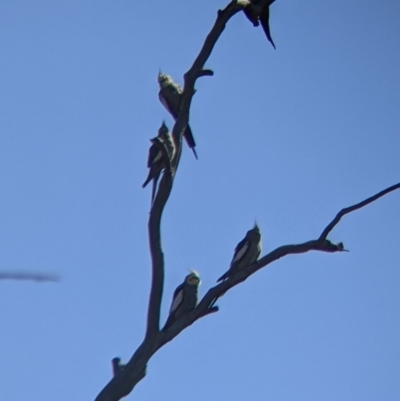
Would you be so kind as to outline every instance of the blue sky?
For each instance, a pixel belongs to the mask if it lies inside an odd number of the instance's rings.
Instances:
[[[0,399],[14,401],[33,399],[44,401],[92,400],[111,377],[111,359],[116,355],[127,361],[143,337],[150,276],[147,234],[150,188],[142,189],[149,143],[164,117],[171,128],[172,121],[158,101],[157,73],[160,68],[181,83],[183,73],[189,68],[224,1],[206,0],[201,2],[67,1],[0,1],[0,223],[0,270],[48,271],[62,276],[60,284],[0,281]],[[173,291],[191,267],[202,274],[202,295],[228,267],[235,246],[257,218],[263,234],[263,254],[281,245],[314,239],[341,208],[351,205],[400,180],[400,37],[399,2],[291,0],[278,0],[271,6],[271,28],[277,51],[241,14],[232,19],[208,62],[216,76],[199,80],[191,112],[191,123],[198,146],[198,162],[186,147],[162,225],[167,270],[162,314],[165,319]],[[342,241],[351,252],[338,254],[313,253],[285,258],[259,272],[219,300],[220,312],[196,323],[159,352],[150,362],[147,376],[127,399],[204,400],[259,401],[398,400],[400,392],[400,308],[398,239],[400,235],[400,193],[396,192],[345,218],[330,235],[332,241]]]

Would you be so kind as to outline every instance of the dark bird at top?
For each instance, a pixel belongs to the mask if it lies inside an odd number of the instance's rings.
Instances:
[[[174,156],[175,150],[175,146],[171,135],[164,121],[158,131],[158,136],[150,140],[152,144],[149,150],[147,165],[149,172],[147,177],[142,187],[146,187],[149,182],[153,179],[152,200],[153,203],[155,195],[158,180],[162,170],[166,168]]]
[[[259,26],[260,22],[263,29],[268,40],[276,50],[276,47],[272,38],[269,25],[269,18],[270,14],[269,7],[275,0],[267,1],[263,7],[259,6],[260,0],[249,0],[250,4],[247,5],[243,10],[246,16],[253,25],[255,27]]]
[[[256,262],[261,252],[261,234],[259,228],[255,222],[254,226],[251,230],[247,231],[246,235],[243,240],[239,242],[234,251],[234,255],[231,262],[230,266],[227,272],[220,277],[217,281],[222,281],[232,276],[242,269],[253,264],[255,262]]]
[[[170,76],[166,75],[159,71],[158,77],[158,81],[160,88],[159,95],[159,99],[162,104],[175,120],[177,119],[179,111],[182,94],[182,88],[178,84],[174,82]],[[183,135],[188,145],[192,150],[196,159],[198,159],[197,154],[195,149],[196,145],[190,125],[188,124]]]
[[[195,271],[191,270],[190,274],[186,275],[184,282],[177,287],[174,292],[172,301],[168,317],[163,329],[164,330],[168,329],[172,325],[184,314],[189,312],[195,308],[197,304],[198,298],[198,287],[201,283],[199,274]]]

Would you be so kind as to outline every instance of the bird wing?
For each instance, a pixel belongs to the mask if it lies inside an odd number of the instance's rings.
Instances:
[[[275,50],[276,48],[276,47],[272,38],[271,35],[269,24],[269,7],[265,6],[261,12],[259,19],[260,19],[261,25],[269,42],[271,43]]]
[[[256,260],[257,260],[261,253],[262,249],[262,246],[261,237],[260,240],[257,245],[257,254],[258,252],[257,256]]]
[[[170,309],[169,314],[174,313],[182,302],[183,298],[183,284],[179,285],[174,292],[173,299]]]
[[[257,27],[259,24],[257,17],[255,16],[251,5],[249,5],[243,9],[243,11],[248,20],[252,23],[254,27]]]
[[[177,117],[177,112],[174,108],[170,101],[168,101],[168,98],[162,94],[163,90],[162,88],[159,93],[159,99],[161,103],[165,108],[172,116],[176,121]]]
[[[152,165],[160,160],[162,156],[162,153],[158,146],[155,144],[154,144],[150,147],[149,151],[147,163],[147,167],[150,168]]]
[[[165,138],[163,139],[165,147],[167,151],[169,159],[172,160],[173,157],[175,152],[175,146],[174,141],[172,137],[168,132],[165,136]]]
[[[249,243],[247,239],[248,238],[245,238],[236,246],[233,258],[231,262],[231,266],[236,262],[242,258],[248,249],[249,247]]]
[[[239,262],[244,256],[249,249],[250,245],[250,243],[246,236],[243,240],[238,243],[234,251],[234,255],[231,262],[230,267],[227,272],[222,275],[217,281],[217,282],[225,280],[232,273],[236,271],[237,267],[237,262]]]
[[[158,170],[154,175],[153,179],[152,194],[151,199],[151,203],[152,205],[156,194],[158,180],[161,173],[161,170]]]

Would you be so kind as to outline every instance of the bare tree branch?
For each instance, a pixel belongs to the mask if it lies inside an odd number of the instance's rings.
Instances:
[[[260,269],[279,259],[288,255],[306,253],[310,251],[319,251],[331,253],[340,252],[344,250],[338,246],[325,239],[316,239],[299,244],[289,245],[285,245],[277,248],[258,260],[255,264],[244,269],[228,279],[212,288],[208,291],[195,309],[185,316],[184,316],[165,333],[162,333],[161,344],[163,345],[175,338],[179,333],[203,316],[207,314],[207,310],[214,305],[215,301],[232,288],[244,281]],[[358,209],[378,199],[385,194],[400,188],[400,183],[399,183],[362,202],[344,210],[352,209],[346,212],[348,213]]]
[[[212,71],[204,68],[205,63],[209,57],[226,24],[231,17],[243,9],[244,5],[232,0],[225,9],[218,12],[218,17],[193,65],[185,75],[185,80],[178,117],[173,128],[172,135],[175,145],[175,155],[171,162],[171,168],[164,171],[150,214],[148,225],[149,241],[152,264],[152,279],[149,300],[147,319],[147,325],[145,338],[123,370],[113,377],[96,398],[96,401],[117,401],[131,392],[135,385],[144,378],[147,363],[151,356],[165,343],[161,339],[166,335],[159,331],[160,321],[160,313],[164,281],[164,258],[161,243],[161,235],[160,231],[162,214],[172,189],[174,179],[180,160],[182,149],[182,137],[189,120],[189,111],[192,98],[195,92],[194,86],[198,77],[214,75]],[[215,312],[218,308],[212,308],[209,313]]]
[[[203,68],[221,34],[224,30],[227,22],[237,13],[243,9],[247,2],[241,3],[232,0],[225,9],[219,11],[216,21],[205,41],[200,52],[189,71],[185,75],[185,82],[182,95],[179,114],[173,128],[172,134],[176,149],[174,157],[171,163],[171,169],[170,174],[163,174],[159,187],[156,198],[151,209],[148,227],[150,248],[152,263],[152,279],[149,302],[147,324],[146,337],[154,334],[159,331],[160,321],[160,313],[164,279],[164,260],[161,243],[161,237],[160,230],[162,213],[171,192],[174,178],[180,160],[182,149],[182,139],[183,133],[189,121],[189,111],[192,98],[195,92],[194,86],[197,79],[202,76],[209,76],[213,75],[213,71]],[[267,2],[270,0],[263,0]]]
[[[323,240],[327,238],[327,236],[330,232],[339,222],[341,218],[345,215],[363,207],[373,202],[387,194],[391,192],[400,188],[400,182],[376,194],[357,204],[343,209],[338,213],[335,217],[327,226],[323,231],[320,237],[319,236],[319,240]]]
[[[199,70],[201,71],[197,74],[197,78],[203,77],[206,76],[213,76],[214,74],[214,72],[212,70],[208,69],[202,69],[204,70]]]
[[[154,202],[151,208],[148,225],[149,241],[152,265],[152,277],[148,309],[146,334],[143,341],[124,368],[117,373],[96,397],[95,401],[118,401],[130,393],[134,388],[145,376],[148,362],[155,352],[174,338],[182,331],[201,318],[218,311],[218,307],[214,306],[215,302],[229,290],[245,280],[257,271],[271,263],[287,255],[305,253],[313,250],[332,253],[344,251],[342,244],[333,244],[325,238],[340,220],[343,215],[363,207],[390,192],[400,188],[400,184],[395,185],[360,203],[340,211],[324,230],[319,238],[299,244],[282,246],[274,250],[260,259],[254,264],[246,268],[224,281],[209,290],[194,310],[184,315],[165,331],[160,331],[160,313],[164,282],[164,258],[161,241],[161,220],[163,211],[170,195],[182,152],[182,136],[188,124],[191,103],[195,90],[194,86],[198,77],[214,75],[212,71],[204,67],[227,23],[233,16],[249,4],[248,0],[232,0],[223,10],[219,10],[216,20],[191,68],[184,75],[184,84],[179,113],[172,131],[172,135],[175,145],[175,154],[168,167],[164,171]],[[259,5],[266,3],[272,4],[271,0],[261,0]]]
[[[338,244],[334,244],[324,238],[321,239],[322,233],[319,239],[305,242],[300,244],[286,245],[277,248],[261,258],[254,264],[246,268],[212,288],[208,291],[195,309],[185,316],[184,316],[166,332],[161,341],[163,345],[173,339],[182,331],[200,318],[208,314],[207,312],[215,303],[217,299],[224,295],[227,291],[246,280],[257,271],[277,260],[288,255],[306,253],[310,251],[318,251],[330,253],[341,252],[345,251]],[[341,216],[361,208],[378,199],[388,193],[400,188],[400,183],[390,187],[367,199],[353,206],[343,209],[327,227],[323,230],[323,234],[330,226],[329,232],[339,222]]]
[[[154,335],[159,331],[161,303],[164,283],[164,257],[161,242],[161,220],[163,211],[172,189],[174,170],[173,165],[169,161],[168,166],[164,171],[163,176],[160,182],[158,191],[151,209],[148,224],[149,243],[152,265],[152,278],[148,310],[147,321],[146,338]],[[180,139],[179,154],[181,151],[181,141]]]
[[[117,401],[124,396],[128,394],[140,380],[144,377],[147,364],[153,354],[163,346],[172,340],[185,329],[201,318],[218,311],[218,307],[214,305],[217,299],[224,295],[229,290],[244,281],[259,270],[277,260],[288,255],[306,253],[310,251],[318,251],[330,253],[342,252],[345,250],[338,244],[334,244],[326,239],[326,235],[336,226],[344,215],[364,207],[385,195],[400,188],[400,182],[378,193],[355,205],[342,209],[330,223],[326,226],[321,235],[317,240],[311,240],[300,244],[286,245],[277,248],[261,258],[254,264],[238,272],[238,273],[210,289],[208,291],[194,310],[183,316],[165,332],[159,332],[153,337],[146,338],[126,366],[103,390],[96,399],[96,401]]]

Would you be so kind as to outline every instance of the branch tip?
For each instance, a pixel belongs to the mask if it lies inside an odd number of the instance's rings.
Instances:
[[[197,78],[199,78],[205,76],[212,76],[214,75],[214,71],[210,69],[204,69],[200,70],[197,74]]]
[[[199,315],[198,318],[199,319],[214,313],[217,313],[219,311],[219,307],[217,306],[211,306],[208,308]]]

